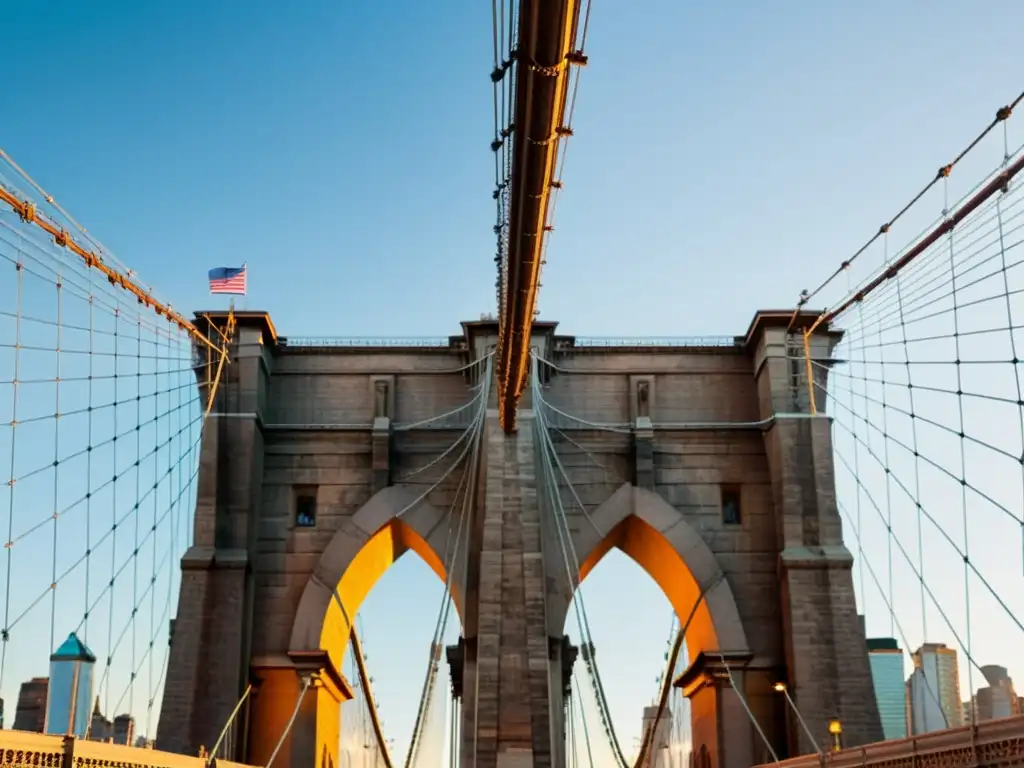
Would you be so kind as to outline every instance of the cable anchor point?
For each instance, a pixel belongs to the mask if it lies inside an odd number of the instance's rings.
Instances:
[[[31,223],[36,220],[37,210],[35,205],[26,199],[20,208],[17,209],[19,216],[24,223]]]
[[[566,54],[565,60],[567,64],[583,68],[588,65],[588,57],[584,54],[582,50],[576,50]]]

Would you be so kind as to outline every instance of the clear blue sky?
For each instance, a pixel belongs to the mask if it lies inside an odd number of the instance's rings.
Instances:
[[[109,246],[182,311],[224,305],[206,295],[207,268],[249,263],[249,308],[269,310],[282,333],[294,335],[442,335],[494,306],[489,2],[306,2],[132,3],[39,5],[2,0],[6,73],[0,103],[0,144]],[[639,0],[595,5],[565,183],[542,283],[541,314],[579,335],[684,335],[741,333],[758,306],[789,306],[864,240],[1019,90],[1022,7],[1016,0],[995,0],[975,8],[950,0],[858,3]],[[602,660],[631,657],[636,666],[605,665],[613,712],[627,748],[659,671],[669,619],[667,604],[646,576],[621,558],[611,559],[594,574],[589,605]],[[411,558],[391,571],[371,596],[364,615],[381,703],[401,745],[411,727],[417,692],[402,686],[420,677],[433,608],[416,608],[441,590]]]

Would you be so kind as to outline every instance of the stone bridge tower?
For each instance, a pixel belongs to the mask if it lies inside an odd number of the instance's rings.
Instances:
[[[337,720],[352,692],[340,669],[352,615],[389,563],[411,549],[451,584],[463,638],[447,654],[461,709],[463,767],[564,766],[563,702],[576,652],[564,636],[573,589],[613,546],[626,552],[652,576],[684,619],[705,591],[686,638],[692,664],[677,682],[691,700],[694,743],[716,768],[743,768],[770,760],[736,693],[741,693],[779,756],[812,750],[772,686],[783,680],[818,739],[824,743],[828,717],[841,717],[849,745],[882,738],[836,501],[828,417],[808,414],[804,367],[787,332],[790,313],[760,312],[743,336],[727,339],[595,345],[557,333],[556,324],[539,322],[534,327],[540,399],[524,398],[516,435],[501,432],[493,402],[462,409],[480,389],[480,359],[497,341],[494,320],[463,323],[461,333],[433,344],[392,342],[376,345],[280,338],[266,313],[239,313],[232,360],[202,437],[194,544],[182,559],[182,583],[159,731],[159,748],[188,752],[212,744],[248,683],[256,687],[237,724],[232,757],[258,764],[266,759],[300,698],[299,674],[317,676],[275,765],[301,767],[337,761]],[[404,479],[435,459],[478,418],[480,425],[468,542],[447,558],[443,535],[459,490],[443,481],[425,497]],[[574,444],[601,458],[602,468],[566,458],[559,491],[580,573],[567,572],[550,501],[552,489],[537,458],[549,438],[553,449],[568,457]],[[814,358],[826,362],[839,334],[825,329],[810,340]],[[421,427],[416,425],[448,411],[452,418]],[[213,313],[198,320],[221,325],[226,317]]]

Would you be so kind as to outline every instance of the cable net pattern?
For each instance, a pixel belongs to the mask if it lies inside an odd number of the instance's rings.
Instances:
[[[110,273],[138,281],[4,156],[0,166],[0,475],[0,498],[4,546],[0,583],[0,696],[10,704],[5,726],[41,731],[44,710],[13,711],[22,683],[50,675],[50,655],[74,632],[95,656],[90,685],[85,719],[91,739],[114,737],[113,718],[127,714],[134,722],[132,741],[154,738],[168,652],[171,611],[177,600],[178,560],[190,542],[200,434],[204,412],[203,385],[211,361],[194,352],[192,333],[125,289]],[[89,265],[68,243],[100,256],[108,275]],[[50,683],[50,701],[71,695],[57,678]],[[20,211],[10,204],[11,198],[26,205]],[[61,233],[55,239],[47,225]]]
[[[908,654],[926,643],[942,643],[958,652],[958,691],[940,692],[927,682],[913,727],[921,731],[969,724],[978,713],[960,705],[988,683],[980,668],[989,664],[1008,665],[1011,676],[1024,680],[1016,649],[1024,632],[1024,592],[1020,591],[1024,548],[1024,393],[1024,190],[1023,126],[1001,111],[1002,118],[951,165],[864,249],[842,265],[834,279],[812,294],[815,305],[835,306],[825,321],[844,333],[829,358],[812,353],[814,405],[832,418],[837,502],[844,524],[844,539],[855,555],[854,581],[869,637],[893,637]]]

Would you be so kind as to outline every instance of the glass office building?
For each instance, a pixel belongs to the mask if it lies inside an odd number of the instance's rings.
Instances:
[[[914,670],[907,684],[910,707],[909,719],[911,735],[923,734],[948,728],[960,727],[963,723],[964,707],[960,696],[957,651],[939,643],[924,643],[912,656]]]
[[[74,632],[67,639],[50,657],[51,661],[45,733],[57,735],[73,735],[79,738],[85,738],[90,724],[94,665],[96,658]]]
[[[867,643],[872,679],[884,736],[885,740],[907,738],[906,692],[904,678],[904,655],[894,638],[868,638]]]
[[[1009,676],[1007,668],[999,665],[987,665],[980,668],[988,686],[978,689],[976,696],[976,717],[978,721],[983,721],[1011,717],[1020,714],[1018,700],[1012,680]],[[970,719],[965,719],[965,724],[969,723]]]

